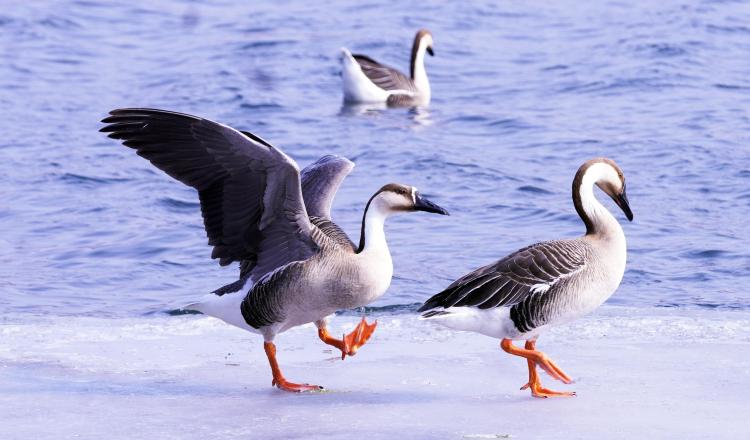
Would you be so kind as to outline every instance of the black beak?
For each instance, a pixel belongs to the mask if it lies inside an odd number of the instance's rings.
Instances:
[[[431,45],[426,48],[427,53],[431,56],[434,56],[434,51]]]
[[[627,219],[632,222],[633,218],[633,214],[630,207],[625,190],[623,187],[623,191],[617,196],[612,198],[615,202],[622,210],[625,214]]]
[[[418,211],[422,211],[444,215],[449,215],[449,212],[436,204],[421,196],[421,195],[418,191],[415,195],[414,209]]]

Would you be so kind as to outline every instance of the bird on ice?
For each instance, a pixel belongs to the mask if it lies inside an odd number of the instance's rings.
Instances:
[[[400,184],[386,184],[370,198],[364,210],[359,244],[355,245],[331,219],[330,208],[337,189],[354,165],[348,159],[328,155],[300,171],[294,160],[261,138],[203,118],[164,110],[130,108],[114,110],[101,122],[108,124],[100,130],[117,139],[172,177],[197,190],[209,245],[213,246],[212,256],[222,265],[240,262],[240,280],[221,288],[186,307],[220,319],[239,328],[262,335],[273,378],[272,384],[283,390],[295,392],[321,390],[317,385],[292,383],[283,376],[276,357],[275,335],[293,327],[314,322],[322,341],[351,356],[369,339],[376,325],[363,319],[352,332],[340,339],[331,336],[327,328],[327,317],[338,310],[365,306],[384,294],[391,282],[393,266],[384,231],[385,219],[394,214],[418,211],[447,215],[447,211],[427,199],[414,187]]]
[[[548,327],[568,322],[593,311],[611,296],[619,286],[624,273],[626,261],[626,239],[619,222],[595,197],[593,187],[597,186],[620,207],[630,222],[633,217],[626,194],[623,171],[609,158],[597,158],[585,162],[578,170],[573,181],[572,194],[575,209],[586,226],[586,234],[579,238],[548,241],[530,245],[458,279],[441,292],[428,299],[419,309],[424,318],[454,329],[474,332],[501,339],[501,348],[508,353],[525,358],[528,366],[528,381],[521,389],[529,388],[534,397],[574,396],[574,392],[556,392],[542,386],[535,367],[540,367],[554,378],[568,384],[573,380],[544,353],[536,349],[537,337]],[[512,340],[526,340],[524,348],[516,347]]]

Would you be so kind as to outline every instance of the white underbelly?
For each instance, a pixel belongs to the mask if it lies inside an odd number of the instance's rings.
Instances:
[[[445,310],[445,314],[438,315],[431,317],[425,319],[456,330],[475,332],[499,339],[517,337],[519,334],[510,318],[510,309],[506,307],[502,307],[487,309],[480,309],[472,307],[452,307]]]
[[[198,311],[204,314],[220,319],[228,324],[232,325],[251,332],[259,333],[259,331],[246,323],[241,311],[241,304],[247,293],[243,289],[237,292],[225,294],[221,296],[210,294],[205,295],[200,301],[188,305],[184,307],[185,309]]]

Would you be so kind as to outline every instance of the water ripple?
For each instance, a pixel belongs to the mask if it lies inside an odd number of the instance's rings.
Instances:
[[[220,268],[210,257],[196,193],[158,171],[135,153],[98,133],[99,121],[112,108],[127,106],[161,107],[205,116],[258,134],[279,146],[302,166],[329,152],[357,161],[334,203],[334,217],[352,237],[358,237],[363,205],[384,182],[404,182],[415,186],[452,212],[450,217],[437,218],[424,214],[397,216],[387,222],[388,237],[396,273],[390,291],[367,311],[375,313],[412,313],[417,304],[459,276],[534,241],[575,236],[584,229],[572,205],[570,190],[574,173],[584,160],[601,155],[615,159],[624,169],[635,220],[628,223],[616,205],[596,189],[596,194],[622,224],[629,244],[628,269],[612,303],[640,307],[750,308],[750,293],[744,288],[750,268],[750,167],[747,60],[750,19],[742,2],[600,2],[581,7],[580,2],[433,3],[369,1],[366,6],[337,1],[325,7],[307,2],[242,2],[165,0],[158,6],[78,0],[69,2],[18,2],[0,12],[0,104],[6,110],[0,120],[0,194],[7,203],[0,208],[0,287],[3,312],[67,314],[136,315],[170,310],[236,278],[237,267]],[[342,45],[407,71],[412,33],[422,26],[434,31],[436,56],[426,60],[434,98],[429,110],[342,106],[338,57]]]

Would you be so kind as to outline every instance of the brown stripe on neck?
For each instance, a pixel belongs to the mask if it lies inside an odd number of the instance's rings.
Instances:
[[[582,206],[581,189],[583,178],[586,172],[590,167],[590,166],[599,161],[598,159],[591,159],[583,164],[578,170],[572,184],[572,194],[574,206],[579,216],[586,226],[586,235],[594,234],[594,224]]]
[[[369,208],[373,199],[382,192],[386,188],[382,188],[374,194],[368,201],[365,208],[362,219],[361,225],[361,229],[360,240],[359,245],[355,252],[356,254],[360,253],[364,250],[366,242],[365,235],[365,231],[366,219]]]
[[[595,227],[593,222],[583,208],[581,196],[581,189],[583,178],[586,173],[591,166],[597,163],[605,163],[613,166],[615,170],[617,170],[622,180],[622,173],[616,163],[610,159],[602,157],[587,160],[578,170],[573,181],[572,188],[572,195],[575,208],[580,217],[586,226],[586,234],[589,235],[595,233]]]
[[[366,244],[365,233],[365,229],[367,214],[370,207],[372,201],[381,193],[385,191],[389,191],[398,192],[399,189],[403,190],[403,185],[396,184],[394,183],[390,183],[380,188],[368,201],[365,208],[362,219],[361,228],[360,241],[356,253],[361,253],[364,249]]]
[[[416,59],[419,46],[421,39],[426,35],[431,33],[425,29],[420,29],[417,33],[414,40],[412,48],[411,57],[410,67],[411,79],[414,80]]]

